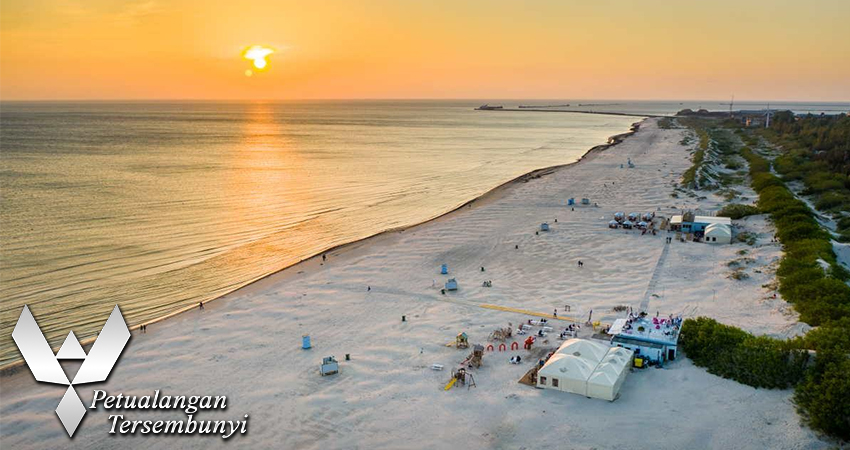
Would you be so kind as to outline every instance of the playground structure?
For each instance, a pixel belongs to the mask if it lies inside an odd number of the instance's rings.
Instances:
[[[452,371],[452,376],[451,380],[447,383],[444,389],[446,392],[456,385],[460,386],[467,385],[468,388],[477,387],[474,378],[472,374],[467,372],[465,368],[461,368]]]
[[[468,338],[467,334],[464,332],[460,332],[456,337],[456,341],[455,345],[457,349],[462,349],[467,348],[469,347]]]
[[[465,360],[461,362],[461,366],[473,367],[480,368],[482,364],[482,360],[485,349],[482,345],[476,343],[473,347],[473,351]]]
[[[489,337],[489,340],[493,341],[496,340],[500,341],[504,341],[512,337],[513,331],[512,324],[508,323],[508,327],[504,328],[497,329],[492,332]]]

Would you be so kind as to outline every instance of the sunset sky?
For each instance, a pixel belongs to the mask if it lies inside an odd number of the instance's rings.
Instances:
[[[645,99],[727,99],[733,94],[738,99],[850,101],[850,1],[650,1],[518,1],[400,0],[311,2],[283,0],[240,1],[136,0],[1,0],[0,5],[0,99],[257,99],[356,98],[592,98]],[[274,49],[264,70],[248,75],[251,64],[241,53],[254,44]]]

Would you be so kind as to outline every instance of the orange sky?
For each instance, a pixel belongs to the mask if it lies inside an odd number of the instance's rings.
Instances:
[[[850,101],[850,1],[688,1],[567,0],[547,1],[452,0],[306,1],[277,0],[208,2],[183,0],[1,0],[0,5],[0,99],[220,99],[389,98],[607,98],[630,99],[727,99],[733,94],[738,99]],[[245,77],[250,64],[240,57],[242,49],[255,44],[275,47],[268,71]]]

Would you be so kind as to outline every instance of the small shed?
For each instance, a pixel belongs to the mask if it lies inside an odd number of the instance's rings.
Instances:
[[[575,198],[569,198],[567,204],[568,202],[568,206],[574,206],[575,204]]]
[[[458,284],[455,278],[450,278],[445,284],[445,289],[450,291],[457,290],[458,288]]]
[[[550,228],[548,223],[545,222],[540,225],[540,231],[549,231]]]
[[[731,227],[725,224],[714,223],[707,226],[705,229],[704,239],[706,243],[719,244],[730,244],[732,239],[732,232]]]
[[[584,205],[590,205],[590,200],[587,198],[582,198],[581,200],[581,204]]]

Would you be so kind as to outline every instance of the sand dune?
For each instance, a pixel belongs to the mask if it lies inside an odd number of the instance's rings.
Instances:
[[[240,290],[197,311],[148,327],[148,334],[135,334],[105,388],[111,393],[145,395],[157,388],[170,393],[228,395],[228,411],[203,413],[202,419],[236,419],[250,413],[250,433],[223,441],[217,438],[110,437],[106,411],[91,411],[79,429],[70,447],[110,448],[129,444],[139,448],[197,448],[202,447],[299,448],[652,448],[792,449],[829,447],[801,424],[790,400],[791,391],[758,390],[713,376],[682,358],[662,370],[650,369],[631,373],[615,403],[530,388],[516,382],[536,362],[527,357],[520,366],[507,363],[512,352],[486,353],[483,367],[474,372],[477,388],[444,390],[451,369],[468,353],[445,346],[460,330],[469,333],[472,342],[484,343],[492,329],[526,320],[528,316],[481,308],[480,303],[508,306],[584,320],[592,308],[594,319],[613,320],[615,305],[637,306],[648,295],[650,312],[707,315],[757,333],[786,336],[805,329],[787,305],[761,286],[772,279],[771,265],[781,254],[763,217],[750,218],[739,225],[761,234],[758,246],[672,243],[662,260],[666,234],[647,236],[605,227],[614,211],[673,213],[671,206],[714,207],[717,199],[685,200],[671,197],[672,185],[689,165],[687,148],[679,145],[685,130],[658,130],[654,120],[646,120],[640,131],[620,144],[546,176],[513,185],[452,214],[407,230],[389,233],[333,251],[324,265],[319,256]],[[64,389],[35,383],[27,370],[15,375],[3,379],[1,444],[5,448],[53,448],[70,445],[53,412]],[[749,280],[729,280],[727,263],[742,249],[750,251]],[[319,377],[320,357],[334,354],[340,361],[346,353],[352,354],[337,376]],[[588,197],[600,207],[566,207],[568,197]],[[134,419],[181,417],[181,413],[131,412]],[[457,278],[461,289],[443,296],[438,288],[450,277]],[[300,350],[301,334],[312,335],[313,350]],[[91,387],[78,388],[83,401],[91,400]],[[550,223],[551,231],[534,234],[543,221]],[[441,263],[449,264],[449,276],[437,274]],[[445,372],[430,371],[431,363],[445,364]],[[633,169],[619,168],[629,157],[637,164]]]

